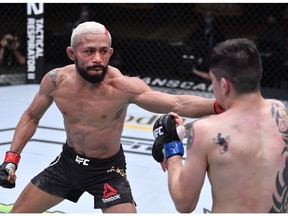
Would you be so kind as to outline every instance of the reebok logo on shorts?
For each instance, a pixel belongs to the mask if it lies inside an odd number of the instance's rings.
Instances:
[[[104,184],[103,196],[102,201],[103,203],[107,203],[113,201],[114,201],[121,198],[120,195],[117,190],[116,190],[111,186],[107,183]]]

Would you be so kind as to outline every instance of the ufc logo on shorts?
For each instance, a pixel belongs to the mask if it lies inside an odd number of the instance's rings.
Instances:
[[[157,128],[152,132],[154,133],[154,137],[157,138],[159,136],[163,135],[164,134],[162,130],[163,128],[163,126],[161,126]]]
[[[78,164],[82,164],[81,163],[85,166],[86,166],[90,165],[87,163],[91,160],[83,158],[82,158],[77,155],[76,154],[76,159],[75,160]]]

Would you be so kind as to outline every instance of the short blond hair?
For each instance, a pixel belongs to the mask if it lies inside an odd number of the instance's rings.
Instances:
[[[70,44],[73,48],[74,47],[79,43],[80,37],[83,34],[89,33],[96,34],[107,34],[109,38],[110,46],[112,45],[112,38],[109,32],[104,25],[94,21],[90,21],[79,24],[75,29],[74,29],[71,36],[71,40]]]

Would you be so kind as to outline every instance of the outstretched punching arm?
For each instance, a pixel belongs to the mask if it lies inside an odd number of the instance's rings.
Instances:
[[[139,106],[151,112],[160,113],[166,113],[173,112],[177,113],[181,116],[185,117],[196,118],[214,114],[218,114],[224,111],[216,100],[193,95],[180,95],[170,94],[158,91],[154,91],[143,81],[137,78],[130,78],[126,81],[130,84],[128,90],[125,91],[131,93],[130,103],[134,103]]]

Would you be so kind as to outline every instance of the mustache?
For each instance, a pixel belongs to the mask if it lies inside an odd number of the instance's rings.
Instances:
[[[99,69],[106,70],[106,67],[101,65],[91,65],[93,66],[88,66],[87,69]]]

